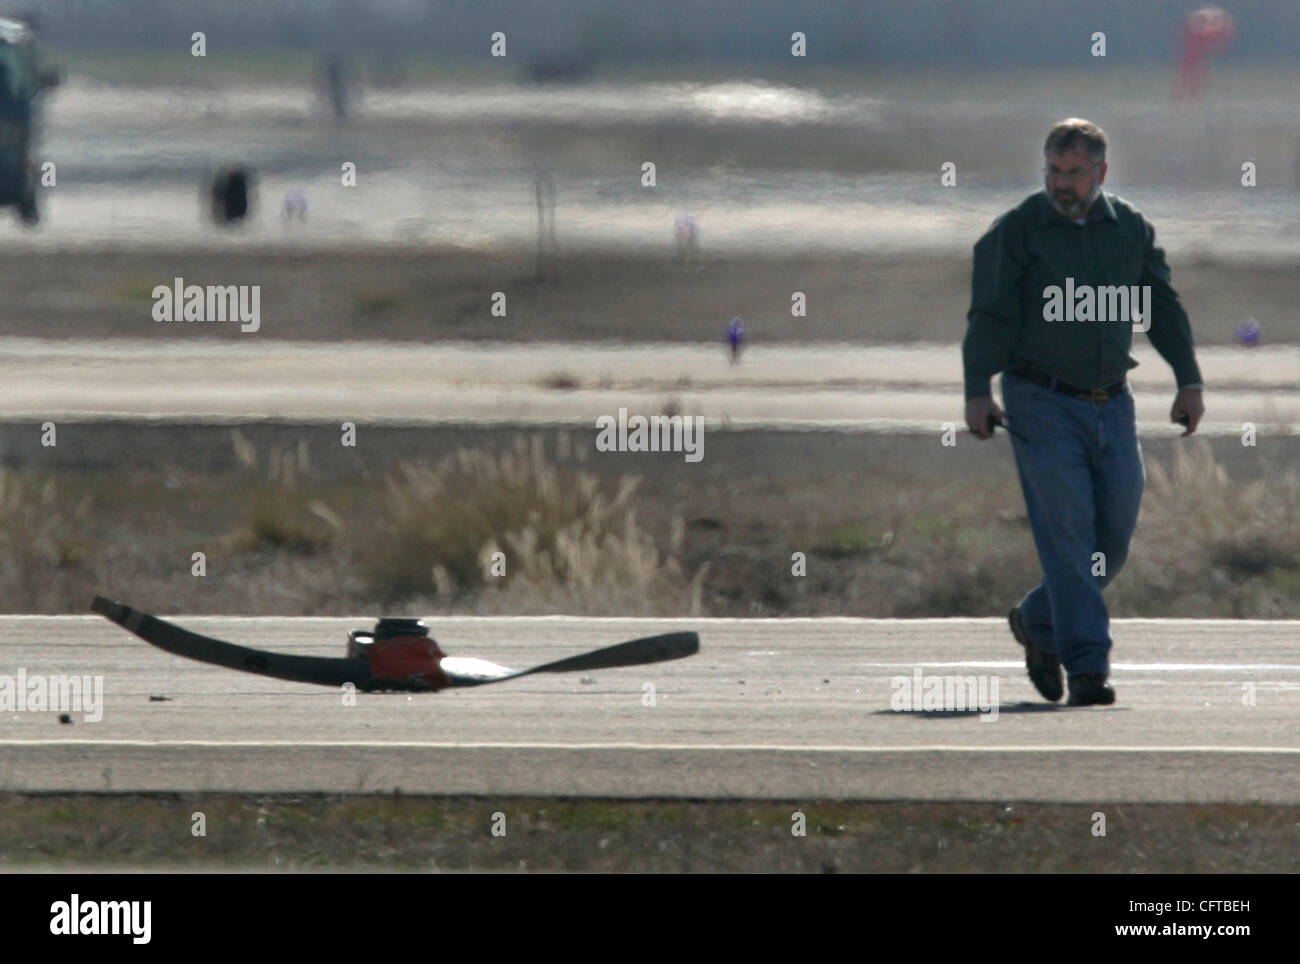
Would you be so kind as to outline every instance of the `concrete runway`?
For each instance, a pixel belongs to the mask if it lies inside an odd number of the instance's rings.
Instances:
[[[234,339],[123,339],[101,342],[0,338],[0,381],[4,386],[4,419],[82,419],[112,416],[193,420],[272,418],[300,421],[384,420],[388,422],[592,426],[601,415],[662,413],[670,407],[683,414],[704,416],[709,427],[832,428],[939,434],[946,421],[965,431],[959,345],[759,345],[745,350],[741,364],[730,366],[724,345],[670,343],[585,345],[542,343],[294,343],[250,333]],[[1202,435],[1240,435],[1244,422],[1256,423],[1260,435],[1300,435],[1300,393],[1296,389],[1300,349],[1294,346],[1240,347],[1208,346],[1197,353],[1208,386]],[[1168,419],[1175,391],[1173,374],[1140,334],[1132,352],[1140,365],[1131,375],[1141,430],[1148,435],[1181,433]]]
[[[420,695],[360,694],[352,707],[333,689],[277,681],[199,664],[163,653],[96,615],[0,617],[0,695],[20,673],[103,676],[102,720],[60,723],[56,713],[6,707],[0,715],[0,791],[178,791],[347,792],[688,798],[998,800],[1081,802],[1300,802],[1300,621],[1126,620],[1114,622],[1113,680],[1119,699],[1113,708],[1050,707],[1032,690],[1004,621],[994,619],[878,620],[836,618],[773,620],[661,620],[554,617],[438,618],[429,620],[445,651],[523,667],[639,636],[692,627],[701,633],[701,653],[683,661],[581,674],[532,677],[479,689]],[[184,626],[231,641],[289,652],[341,656],[347,629],[368,625],[366,619],[173,617]],[[894,712],[890,701],[918,671],[924,676],[983,676],[991,701],[972,711]]]

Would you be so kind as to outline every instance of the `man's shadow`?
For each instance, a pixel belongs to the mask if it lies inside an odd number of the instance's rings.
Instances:
[[[988,715],[992,710],[982,710],[978,708],[970,708],[961,710],[903,710],[883,709],[872,711],[871,715],[904,717],[905,716],[934,719],[945,719]],[[1006,714],[1052,712],[1070,710],[1096,709],[1098,707],[1071,707],[1066,704],[1023,702],[1012,704],[1000,704],[997,709],[998,715]],[[1130,708],[1110,706],[1104,708],[1114,710]]]

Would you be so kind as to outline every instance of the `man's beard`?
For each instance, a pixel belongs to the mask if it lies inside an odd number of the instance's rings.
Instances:
[[[1049,192],[1048,196],[1055,210],[1063,216],[1075,220],[1085,217],[1092,204],[1100,193],[1101,185],[1097,184],[1086,199],[1080,199],[1075,192]]]

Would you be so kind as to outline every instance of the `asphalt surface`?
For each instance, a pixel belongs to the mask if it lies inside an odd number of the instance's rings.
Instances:
[[[0,704],[0,791],[402,792],[439,794],[782,799],[863,799],[1297,803],[1300,799],[1300,621],[1124,620],[1113,623],[1112,679],[1119,696],[1113,708],[1048,706],[1031,688],[1004,622],[996,619],[894,620],[662,620],[541,617],[430,619],[445,652],[523,667],[639,636],[690,628],[701,632],[701,653],[682,661],[580,674],[531,677],[483,688],[428,694],[358,694],[352,707],[333,689],[272,680],[199,664],[157,650],[96,615],[0,617],[0,699],[37,674],[103,676],[102,720],[84,707],[60,723],[58,712]],[[289,652],[342,656],[346,630],[367,625],[365,619],[173,617],[185,626],[229,641]],[[916,712],[892,707],[920,672],[922,696],[934,677],[972,676],[984,683],[974,706]]]
[[[357,342],[331,344],[286,342],[253,331],[234,340],[121,339],[101,342],[0,338],[0,384],[4,385],[3,418],[42,420],[132,417],[196,420],[266,418],[327,421],[594,426],[602,415],[675,413],[704,416],[709,427],[832,428],[939,434],[947,422],[964,432],[960,348],[956,345],[869,346],[832,344],[746,347],[739,365],[731,365],[723,344],[619,344],[615,345],[448,343],[434,345]],[[1247,421],[1262,434],[1300,435],[1299,348],[1292,346],[1240,347],[1209,346],[1197,351],[1208,389],[1202,435],[1240,435]],[[1168,419],[1175,387],[1167,366],[1138,334],[1133,353],[1140,365],[1131,375],[1143,434],[1181,433]]]

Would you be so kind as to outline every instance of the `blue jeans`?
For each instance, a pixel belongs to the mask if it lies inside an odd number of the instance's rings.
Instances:
[[[1006,372],[1002,378],[1003,401],[1009,424],[1023,439],[1011,436],[1020,478],[1044,580],[1018,604],[1026,630],[1035,644],[1057,655],[1069,675],[1109,672],[1109,617],[1102,590],[1123,567],[1137,521],[1145,478],[1131,386],[1108,403],[1077,399]]]

